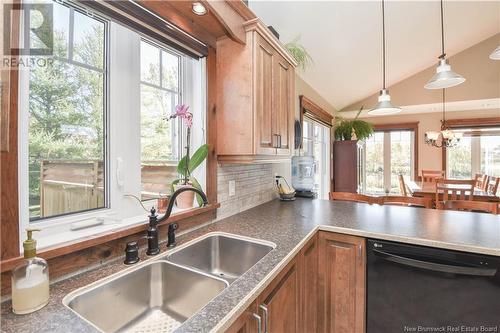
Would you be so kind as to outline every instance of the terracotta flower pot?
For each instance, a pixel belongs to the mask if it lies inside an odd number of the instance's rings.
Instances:
[[[177,207],[182,209],[191,208],[194,206],[194,200],[195,192],[191,191],[186,191],[179,194],[176,199],[176,205]],[[192,185],[187,184],[189,185],[179,185],[175,186],[175,190],[185,187],[192,187]]]

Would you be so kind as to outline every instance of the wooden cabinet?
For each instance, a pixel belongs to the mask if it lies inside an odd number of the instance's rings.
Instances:
[[[300,292],[301,296],[300,303],[300,322],[301,332],[318,332],[318,312],[319,308],[318,299],[318,264],[319,254],[318,237],[317,233],[301,250],[298,258],[300,271]]]
[[[259,20],[255,19],[245,23],[246,37],[246,45],[239,44],[227,38],[221,39],[217,41],[217,145],[217,151],[219,162],[224,163],[247,163],[280,161],[291,156],[292,152],[294,113],[295,115],[295,76],[294,69],[296,62],[285,50],[279,42]]]
[[[319,287],[319,303],[320,309],[319,332],[329,332],[340,333],[344,332],[361,333],[365,332],[365,239],[358,237],[326,232],[319,232],[319,239]]]
[[[245,311],[230,327],[230,328],[225,331],[228,333],[254,333],[258,332],[258,326],[260,318],[259,319],[255,316],[257,313],[257,305],[254,301]]]
[[[358,140],[349,140],[347,141],[335,141],[333,146],[334,148],[333,160],[334,170],[334,191],[339,192],[357,193],[358,185]]]
[[[365,244],[363,238],[352,236],[321,231],[312,237],[303,247],[294,259],[289,263],[257,298],[256,302],[235,322],[227,332],[252,333],[259,332],[255,314],[261,318],[261,332],[272,333],[314,332],[335,333],[364,333],[365,327]]]

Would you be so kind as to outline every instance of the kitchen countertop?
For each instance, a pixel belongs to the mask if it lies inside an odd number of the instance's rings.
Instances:
[[[408,207],[368,205],[363,203],[337,202],[322,200],[297,199],[293,202],[283,202],[275,200],[193,231],[178,237],[177,241],[179,245],[210,232],[225,232],[274,242],[277,247],[181,326],[176,332],[197,332],[224,331],[234,321],[295,255],[305,243],[318,229],[328,231],[454,250],[500,256],[500,216],[488,214],[433,210]],[[1,332],[72,332],[98,332],[95,328],[83,320],[62,304],[62,299],[69,292],[124,269],[122,257],[95,269],[55,283],[51,285],[51,299],[48,305],[37,312],[22,316],[16,316],[10,312],[10,300],[1,304]]]

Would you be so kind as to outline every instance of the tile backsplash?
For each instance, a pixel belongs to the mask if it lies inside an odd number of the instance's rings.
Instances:
[[[217,213],[217,218],[219,219],[227,217],[256,206],[271,200],[277,196],[274,183],[274,170],[272,164],[257,164],[255,165],[219,165],[218,170],[218,201],[221,205]],[[234,195],[230,196],[230,190],[229,185],[230,181],[234,181]]]

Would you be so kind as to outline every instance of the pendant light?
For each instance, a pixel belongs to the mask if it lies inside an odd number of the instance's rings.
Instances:
[[[425,143],[431,146],[439,148],[444,147],[450,148],[458,145],[462,137],[462,133],[453,131],[446,125],[445,112],[445,89],[442,89],[442,104],[443,118],[441,121],[441,131],[438,132],[434,131],[429,131],[425,133]]]
[[[368,114],[375,115],[385,115],[399,113],[401,110],[401,108],[393,106],[391,102],[391,98],[389,92],[386,88],[386,61],[385,38],[385,4],[384,0],[382,0],[382,47],[383,55],[382,53],[383,61],[383,89],[380,91],[377,105],[373,109],[368,112]]]
[[[452,71],[445,54],[444,29],[443,1],[443,0],[440,1],[441,23],[441,55],[438,57],[439,61],[438,65],[436,69],[436,74],[423,86],[427,89],[441,89],[448,88],[459,85],[465,81],[465,78],[458,74]]]
[[[500,60],[500,46],[499,46],[490,54],[489,58],[493,60]]]

